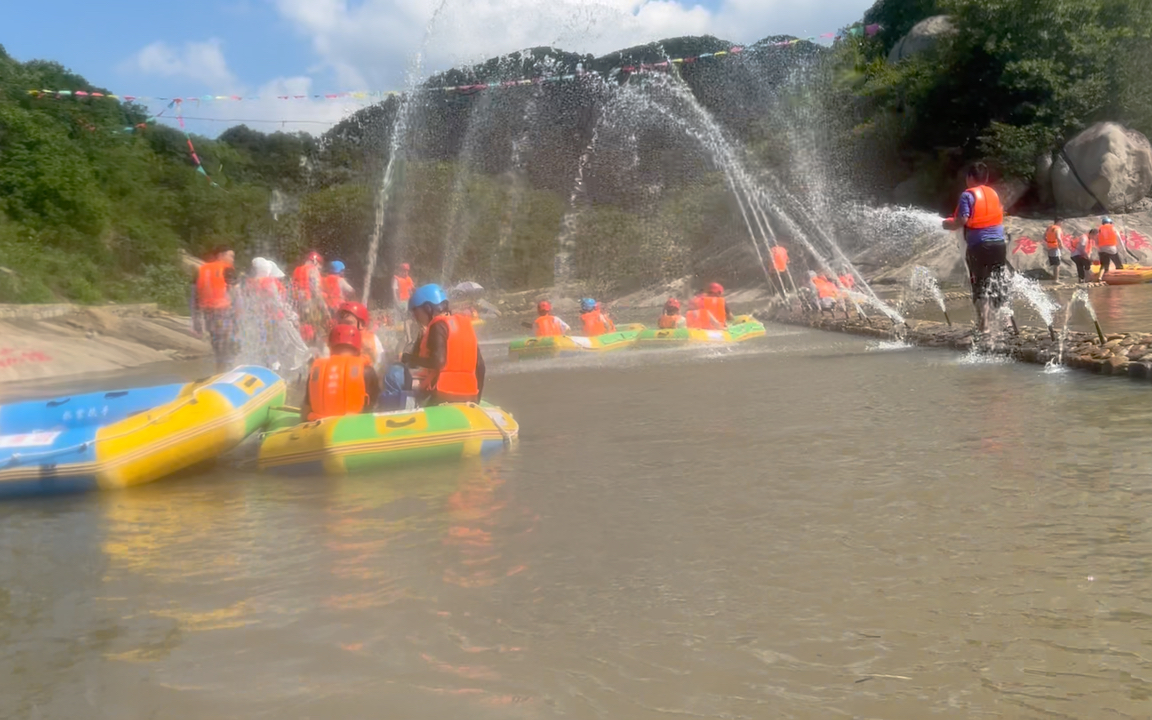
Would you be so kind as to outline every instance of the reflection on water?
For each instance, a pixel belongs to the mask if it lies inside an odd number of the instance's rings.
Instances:
[[[442,465],[358,477],[280,479],[229,471],[100,496],[0,505],[0,717],[63,718],[450,718],[885,717],[1147,717],[1152,700],[1152,552],[1148,389],[1141,385],[1014,364],[962,364],[956,355],[913,349],[890,353],[851,338],[774,328],[778,336],[728,352],[625,353],[587,367],[521,362],[493,375],[489,392],[521,420],[519,448],[484,464]]]

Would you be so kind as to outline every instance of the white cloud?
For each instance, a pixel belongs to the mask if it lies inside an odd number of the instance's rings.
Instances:
[[[202,42],[188,42],[178,49],[164,42],[155,42],[143,48],[126,63],[126,69],[146,74],[175,78],[183,78],[196,82],[215,93],[236,93],[241,87],[237,78],[229,68],[224,56],[221,42],[215,38]]]
[[[598,54],[667,37],[708,34],[744,43],[772,34],[818,34],[833,31],[861,16],[872,0],[812,0],[800,4],[791,0],[715,0],[712,9],[684,0],[382,0],[268,0],[307,39],[325,69],[331,71],[342,88],[393,87],[403,82],[410,61],[421,50],[426,34],[430,39],[424,51],[425,74],[528,47],[550,45],[571,51]]]

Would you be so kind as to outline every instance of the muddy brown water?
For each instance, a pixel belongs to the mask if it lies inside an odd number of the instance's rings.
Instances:
[[[512,363],[497,360],[502,339],[490,344],[489,398],[514,412],[523,429],[515,451],[483,464],[425,466],[360,477],[280,479],[228,468],[123,492],[0,504],[0,718],[620,718],[1146,718],[1152,715],[1152,396],[1145,385],[773,326],[768,337],[732,351],[629,352],[590,360]],[[155,373],[197,375],[197,368],[165,368]]]

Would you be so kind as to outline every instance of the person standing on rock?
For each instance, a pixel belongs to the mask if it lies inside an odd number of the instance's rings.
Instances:
[[[967,248],[966,255],[979,332],[987,333],[990,311],[1000,308],[1004,301],[1006,280],[1007,252],[1003,207],[997,193],[988,184],[988,167],[982,162],[977,162],[967,171],[966,180],[968,189],[962,193],[954,215],[944,220],[941,226],[946,230],[963,229]]]
[[[1101,280],[1108,271],[1110,263],[1115,265],[1115,269],[1120,270],[1124,269],[1119,253],[1120,238],[1110,217],[1105,216],[1101,218],[1101,225],[1098,229],[1097,245],[1099,252],[1101,271]]]
[[[1091,266],[1092,237],[1096,236],[1097,232],[1094,228],[1090,233],[1081,234],[1075,241],[1071,253],[1071,258],[1077,269],[1078,279],[1078,283],[1085,283],[1090,272]]]
[[[1063,230],[1061,224],[1061,220],[1058,216],[1047,230],[1045,236],[1045,242],[1048,260],[1048,265],[1053,275],[1053,280],[1054,284],[1058,285],[1060,281],[1061,257],[1061,250],[1064,240]]]

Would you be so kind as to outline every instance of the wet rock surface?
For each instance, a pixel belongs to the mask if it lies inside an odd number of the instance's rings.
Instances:
[[[1152,333],[1114,333],[1105,336],[1103,344],[1095,334],[1069,330],[1061,344],[1059,336],[1054,341],[1046,328],[1021,327],[1018,335],[1007,329],[991,340],[977,337],[972,327],[949,326],[938,322],[911,320],[904,326],[896,327],[886,319],[836,316],[786,308],[773,308],[754,312],[755,316],[762,321],[775,322],[886,340],[901,339],[914,345],[968,352],[975,346],[979,352],[992,356],[1010,357],[1021,362],[1043,365],[1051,363],[1099,374],[1152,381]]]

